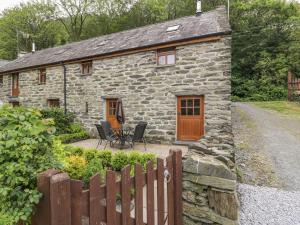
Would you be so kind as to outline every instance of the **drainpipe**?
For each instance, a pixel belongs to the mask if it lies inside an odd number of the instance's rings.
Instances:
[[[66,115],[67,111],[67,92],[66,94],[67,90],[67,86],[66,88],[67,83],[66,74],[66,70],[67,70],[65,65],[62,61],[61,64],[63,68],[63,73],[64,79],[63,77],[64,81],[63,80],[64,84],[64,112]]]

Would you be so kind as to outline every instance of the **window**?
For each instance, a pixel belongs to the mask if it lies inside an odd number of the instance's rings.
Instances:
[[[113,99],[109,100],[109,113],[108,111],[109,115],[113,115],[113,117],[116,113],[117,101],[117,99]]]
[[[46,84],[46,69],[44,68],[42,69],[40,69],[39,72],[39,84]]]
[[[175,64],[176,60],[176,49],[174,48],[169,48],[165,49],[159,49],[157,52],[157,64],[160,65],[171,65]]]
[[[19,95],[19,75],[18,73],[14,73],[13,75],[12,73],[12,96],[14,97],[18,97]]]
[[[60,105],[59,99],[48,99],[48,107],[52,108],[55,107],[59,107]]]
[[[87,62],[82,62],[81,67],[81,71],[82,75],[88,75],[92,73],[92,63],[93,65],[92,61],[85,61]]]
[[[190,98],[192,99],[181,99],[181,115],[184,116],[195,116],[200,115],[200,98],[194,99]]]

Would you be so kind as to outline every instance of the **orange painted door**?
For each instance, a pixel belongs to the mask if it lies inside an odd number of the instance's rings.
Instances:
[[[12,74],[12,96],[15,97],[19,96],[19,74]]]
[[[116,129],[120,128],[120,125],[116,118],[115,113],[116,115],[117,99],[107,99],[106,102],[106,120],[109,121],[112,127],[112,128]]]
[[[204,134],[204,96],[182,96],[178,98],[177,109],[177,139],[184,141],[192,141],[199,140]]]

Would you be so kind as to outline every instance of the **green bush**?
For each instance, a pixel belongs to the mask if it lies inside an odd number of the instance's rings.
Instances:
[[[102,179],[105,175],[105,171],[103,167],[102,162],[100,158],[94,158],[89,161],[87,166],[85,170],[84,177],[83,179],[85,184],[87,185],[89,182],[90,177],[91,177],[97,173],[101,173],[100,174],[102,177]]]
[[[87,163],[86,159],[82,156],[81,156],[73,155],[75,156],[71,156],[67,157],[66,162],[65,172],[67,172],[72,179],[75,179],[82,180],[86,172]]]
[[[83,131],[78,133],[62,134],[57,137],[60,139],[62,143],[71,143],[75,142],[89,138],[89,134],[85,131]]]
[[[85,159],[89,162],[94,159],[101,159],[100,152],[101,151],[93,149],[89,149],[84,151],[84,155]]]
[[[102,161],[103,166],[106,167],[111,167],[112,165],[112,156],[113,154],[111,150],[100,150],[99,152],[99,156]]]
[[[67,156],[77,155],[78,156],[83,156],[85,151],[83,148],[70,145],[64,145],[64,149],[66,153]]]
[[[155,164],[156,164],[156,158],[155,154],[151,153],[144,153],[143,155],[142,153],[141,162],[141,163],[144,169],[146,169],[146,167],[148,162],[151,161]]]
[[[71,126],[74,121],[75,117],[76,116],[72,113],[69,113],[69,111],[66,115],[63,110],[59,108],[54,107],[54,108],[45,109],[41,111],[43,119],[44,118],[51,118],[54,120],[56,129],[56,134],[62,134],[71,133]]]
[[[41,196],[37,189],[37,174],[50,168],[54,168],[59,166],[53,152],[53,140],[52,135],[55,129],[52,125],[55,124],[50,120],[43,120],[40,112],[36,110],[21,107],[13,108],[10,106],[4,106],[0,108],[0,185],[0,207],[1,221],[6,220],[6,224],[14,224],[20,220],[29,221],[30,217],[33,212],[34,206],[38,203]]]
[[[121,169],[125,167],[125,166],[129,164],[129,160],[128,156],[125,152],[121,151],[117,151],[119,152],[114,153],[112,157],[112,168],[117,171],[121,171]]]
[[[129,163],[132,167],[133,166],[137,163],[142,163],[142,157],[143,157],[141,153],[137,151],[132,151],[128,153],[128,157]]]

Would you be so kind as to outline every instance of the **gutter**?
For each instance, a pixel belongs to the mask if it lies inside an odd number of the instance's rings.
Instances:
[[[66,72],[67,70],[65,65],[62,61],[60,64],[62,65],[63,69],[63,85],[64,101],[64,113],[67,114],[67,88],[66,84],[67,86]]]

